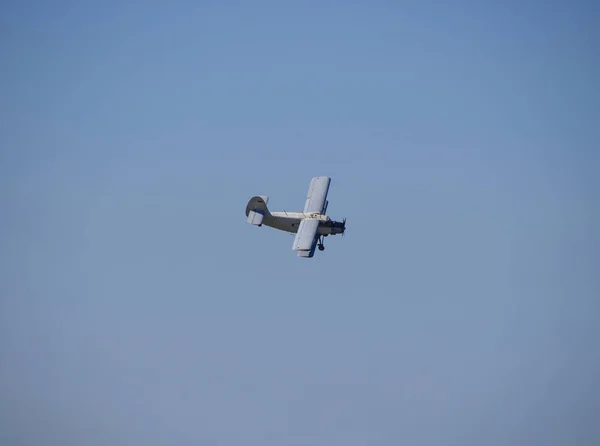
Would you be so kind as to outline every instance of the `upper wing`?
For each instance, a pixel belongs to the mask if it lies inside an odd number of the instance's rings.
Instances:
[[[293,246],[293,250],[298,251],[298,256],[305,257],[313,257],[318,238],[317,233],[319,225],[319,220],[313,219],[304,219],[299,224],[297,233],[294,240]]]
[[[331,180],[329,177],[323,176],[325,177],[315,177],[311,180],[308,191],[307,198],[303,213],[323,213],[326,207],[326,200]]]

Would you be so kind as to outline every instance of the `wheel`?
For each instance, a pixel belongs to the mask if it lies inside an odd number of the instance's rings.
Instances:
[[[326,248],[324,246],[323,244],[319,244],[318,247],[319,250],[322,251]]]

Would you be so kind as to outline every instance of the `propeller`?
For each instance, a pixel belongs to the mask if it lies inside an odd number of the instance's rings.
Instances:
[[[346,225],[346,217],[344,217],[342,224],[342,237],[346,236],[345,235]]]

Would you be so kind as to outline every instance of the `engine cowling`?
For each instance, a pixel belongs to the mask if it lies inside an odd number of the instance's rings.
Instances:
[[[343,234],[345,230],[345,222],[330,221],[321,227],[319,232],[323,235],[330,235]]]

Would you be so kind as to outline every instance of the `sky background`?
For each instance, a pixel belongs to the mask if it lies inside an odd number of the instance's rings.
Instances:
[[[3,1],[0,7],[0,439],[1,445],[263,445],[600,445],[600,205],[600,63],[598,58],[600,7],[594,1],[253,1],[93,2],[79,1]],[[243,211],[250,196],[268,194],[271,210],[302,210],[310,178],[331,175],[329,215],[348,219],[346,237],[328,237],[325,251],[308,260],[295,256],[290,234],[248,225]]]

